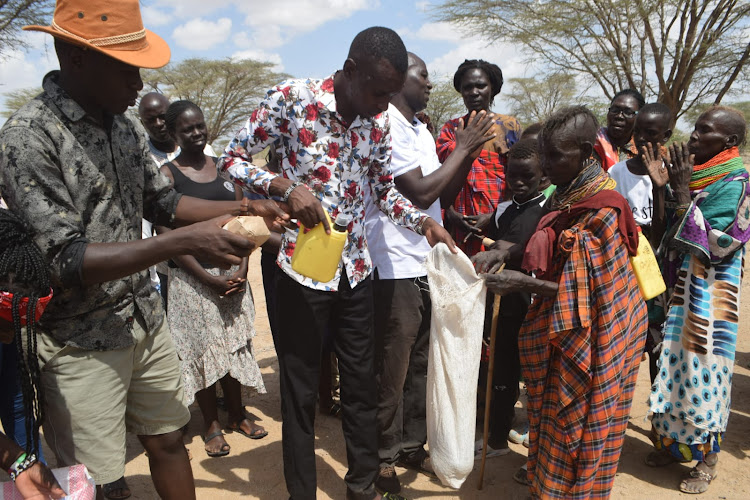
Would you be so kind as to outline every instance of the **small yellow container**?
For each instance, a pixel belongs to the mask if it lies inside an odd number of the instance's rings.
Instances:
[[[639,227],[638,231],[639,241],[636,255],[630,257],[631,264],[644,300],[649,300],[657,296],[666,291],[666,285],[664,281],[654,253],[648,239],[643,236]]]
[[[348,231],[339,231],[335,229],[335,225],[331,223],[330,218],[326,212],[326,216],[331,226],[331,235],[326,234],[323,223],[319,223],[309,231],[305,232],[305,227],[301,222],[291,263],[293,270],[307,277],[319,282],[328,282],[333,279],[342,257],[343,250],[348,237]],[[342,222],[341,226],[346,227],[349,222],[348,218],[344,223],[337,217],[336,224]]]

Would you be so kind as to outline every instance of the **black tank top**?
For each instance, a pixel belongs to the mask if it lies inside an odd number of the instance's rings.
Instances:
[[[217,175],[213,181],[207,182],[197,182],[192,180],[180,171],[178,167],[169,161],[166,165],[169,169],[174,179],[174,189],[179,193],[201,199],[215,201],[235,201],[235,192],[233,184]]]

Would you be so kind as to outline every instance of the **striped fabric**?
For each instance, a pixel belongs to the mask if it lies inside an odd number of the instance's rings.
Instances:
[[[552,275],[560,283],[557,297],[537,297],[527,315],[527,321],[519,335],[519,345],[523,377],[527,383],[530,427],[528,474],[533,498],[608,499],[613,484],[626,428],[647,328],[646,308],[628,260],[628,252],[618,229],[618,214],[615,209],[607,207],[586,214],[561,234],[552,265]]]

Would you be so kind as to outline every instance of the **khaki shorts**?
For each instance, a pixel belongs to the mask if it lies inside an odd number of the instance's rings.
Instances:
[[[45,333],[38,334],[38,352],[46,401],[45,438],[57,459],[60,467],[84,463],[97,484],[102,485],[115,481],[125,474],[126,430],[139,435],[155,435],[168,433],[179,429],[189,421],[190,415],[184,401],[179,362],[166,321],[152,335],[146,335],[140,316],[135,317],[133,332],[136,344],[128,348],[110,351],[90,351],[62,345]]]

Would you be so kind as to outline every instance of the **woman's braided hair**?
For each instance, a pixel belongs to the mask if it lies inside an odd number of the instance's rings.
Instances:
[[[18,371],[26,415],[26,454],[37,453],[39,449],[39,428],[44,419],[43,390],[40,380],[40,371],[37,357],[36,326],[36,308],[39,299],[50,294],[50,282],[46,262],[39,248],[33,240],[30,228],[17,216],[8,210],[0,208],[0,290],[12,293],[12,315],[16,345],[18,352]],[[22,323],[20,311],[22,298],[27,298],[26,340],[23,337]]]

